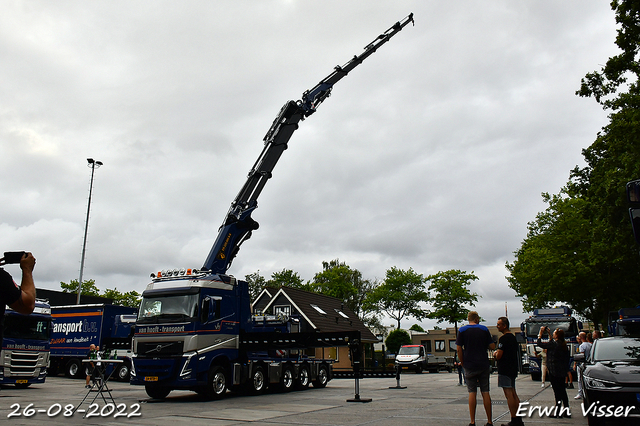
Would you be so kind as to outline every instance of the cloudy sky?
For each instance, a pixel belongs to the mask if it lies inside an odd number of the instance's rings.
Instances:
[[[37,258],[36,286],[58,290],[60,281],[78,280],[91,172],[86,158],[102,161],[104,166],[95,171],[84,278],[95,279],[99,288],[143,292],[151,272],[174,267],[201,268],[229,206],[262,148],[262,139],[284,102],[296,99],[396,22],[413,12],[416,20],[335,86],[332,94],[293,136],[253,214],[261,227],[243,247],[228,273],[240,277],[258,271],[266,277],[286,267],[308,281],[322,269],[322,262],[337,258],[360,270],[365,278],[380,279],[392,265],[427,275],[450,269],[473,271],[480,279],[471,286],[481,297],[476,309],[491,323],[508,308],[513,323],[527,316],[506,281],[505,265],[526,235],[526,225],[544,208],[541,192],[557,193],[573,167],[582,164],[581,149],[590,145],[608,118],[594,100],[575,97],[581,78],[616,53],[614,16],[606,1],[477,2],[336,0],[111,1],[3,1],[0,17],[0,201],[0,250],[31,250]],[[7,266],[9,272],[19,276],[18,266]],[[416,321],[409,318],[401,324],[407,328]]]

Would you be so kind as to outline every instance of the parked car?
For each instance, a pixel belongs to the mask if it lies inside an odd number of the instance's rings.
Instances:
[[[583,353],[576,355],[576,361],[580,361],[581,377],[584,393],[584,400],[582,406],[582,411],[588,418],[589,425],[601,425],[608,419],[625,420],[634,424],[640,424],[640,337],[629,337],[617,336],[608,338],[596,339],[589,356],[585,361]]]

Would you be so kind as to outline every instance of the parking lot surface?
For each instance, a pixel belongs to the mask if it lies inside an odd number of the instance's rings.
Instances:
[[[107,425],[123,424],[172,426],[185,425],[196,426],[200,425],[217,426],[259,424],[263,426],[300,425],[367,425],[374,426],[469,425],[468,394],[465,386],[458,386],[457,374],[441,372],[436,374],[402,374],[399,389],[395,378],[366,378],[359,381],[360,399],[371,398],[371,402],[346,402],[355,397],[355,379],[333,379],[325,389],[310,389],[288,393],[268,393],[257,396],[247,396],[230,393],[222,400],[206,401],[193,392],[174,391],[164,400],[151,400],[146,394],[143,387],[131,386],[127,383],[109,382],[116,407],[107,406],[99,395],[95,406],[90,407],[89,402],[97,394],[91,391],[89,400],[78,406],[87,393],[83,381],[58,377],[48,378],[45,384],[33,385],[25,390],[5,385],[0,391],[0,420],[9,424],[48,425],[60,424]],[[517,389],[522,403],[528,403],[526,411],[534,410],[532,415],[523,419],[526,425],[587,425],[587,419],[582,415],[581,401],[573,399],[578,389],[568,389],[572,418],[554,419],[539,415],[538,407],[554,407],[553,393],[550,387],[541,388],[541,383],[531,380],[529,376],[518,376]],[[497,374],[490,376],[494,425],[506,423],[511,420],[502,390],[497,387]],[[479,394],[476,424],[485,425],[486,418]]]

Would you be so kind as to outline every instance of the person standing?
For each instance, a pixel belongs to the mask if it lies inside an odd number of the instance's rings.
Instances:
[[[464,379],[463,369],[458,357],[457,350],[454,354],[454,365],[457,369],[459,382],[458,385],[461,386],[463,385],[463,380],[465,385],[466,385],[466,379]]]
[[[93,376],[95,381],[95,370],[96,366],[94,362],[88,362],[86,370],[87,371],[85,384],[85,388],[89,389],[92,388],[90,381]],[[97,348],[95,344],[90,344],[89,350],[87,354],[87,359],[98,359],[98,355]]]
[[[592,345],[592,344],[588,342],[587,337],[587,332],[580,332],[578,336],[579,342],[581,342],[579,346],[579,352],[584,355],[585,362],[588,357],[589,357]],[[584,399],[584,393],[582,385],[581,376],[582,376],[581,369],[576,364],[576,369],[578,384],[578,394],[573,398],[578,399]]]
[[[517,416],[520,401],[515,388],[519,362],[519,357],[518,344],[515,335],[510,331],[508,318],[504,317],[500,317],[497,322],[497,329],[503,334],[498,341],[497,349],[494,355],[497,361],[498,377],[498,387],[502,388],[505,395],[511,416],[511,421],[504,426],[520,426],[524,424],[521,417]]]
[[[548,374],[547,361],[547,350],[542,348],[539,354],[540,359],[541,379],[541,387],[545,387],[545,382],[547,378]]]
[[[0,268],[0,346],[1,348],[3,337],[3,326],[5,310],[7,305],[17,312],[26,315],[31,314],[35,307],[36,291],[33,276],[36,260],[32,254],[28,252],[23,252],[19,262],[22,273],[22,278],[20,287],[16,284],[11,275],[2,268]],[[0,266],[7,265],[7,260],[3,257],[0,261]],[[15,262],[10,261],[9,263],[18,263],[17,258]]]
[[[569,349],[564,336],[564,331],[559,328],[554,331],[552,336],[549,327],[543,327],[540,328],[537,344],[540,348],[547,349],[547,364],[549,377],[554,393],[557,408],[550,417],[571,417],[565,385],[565,380],[569,366]],[[545,342],[541,340],[545,330],[549,335],[549,340]],[[561,405],[564,405],[565,409],[561,409]]]
[[[469,396],[468,400],[470,419],[470,426],[475,426],[475,419],[477,399],[477,388],[479,387],[482,395],[483,403],[488,420],[486,425],[492,425],[492,412],[489,383],[489,379],[491,370],[487,350],[495,350],[495,344],[491,335],[487,327],[479,324],[480,319],[477,312],[471,311],[468,315],[468,320],[469,324],[460,328],[456,341],[458,358],[464,370]]]

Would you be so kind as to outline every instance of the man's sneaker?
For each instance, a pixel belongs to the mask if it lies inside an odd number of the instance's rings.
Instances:
[[[574,389],[574,387],[573,383],[570,383],[568,386],[569,389]]]
[[[576,399],[581,399],[584,397],[580,394],[578,394],[573,398]]]
[[[541,387],[545,387],[545,382],[542,382]]]
[[[89,389],[92,387],[89,385],[85,385],[85,388]]]

